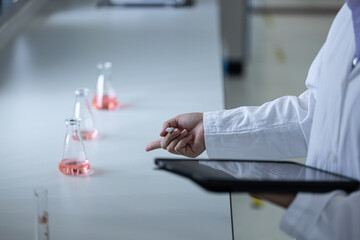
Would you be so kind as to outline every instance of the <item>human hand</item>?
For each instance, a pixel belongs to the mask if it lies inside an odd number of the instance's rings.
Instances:
[[[170,153],[182,155],[189,157],[194,158],[201,154],[205,149],[204,131],[203,122],[203,113],[188,113],[179,115],[167,121],[163,124],[163,128],[159,135],[164,138],[162,138],[152,142],[147,145],[145,150],[150,151],[155,149],[162,148],[170,152]],[[172,127],[176,128],[170,133],[166,132],[166,128]]]

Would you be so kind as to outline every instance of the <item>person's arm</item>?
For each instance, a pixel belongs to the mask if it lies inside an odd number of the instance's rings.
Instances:
[[[205,142],[207,154],[211,158],[244,159],[284,159],[302,157],[306,157],[311,125],[313,111],[316,101],[313,93],[308,90],[298,97],[292,96],[286,96],[264,104],[258,107],[241,107],[235,109],[204,113],[204,122]]]
[[[146,151],[162,148],[174,154],[178,154],[190,157],[198,157],[206,148],[209,158],[216,158],[251,159],[280,159],[300,157],[304,157],[307,152],[307,148],[311,125],[313,111],[316,102],[313,90],[308,90],[298,97],[290,96],[282,97],[258,107],[242,107],[230,110],[225,110],[214,112],[181,114],[165,122],[160,133],[161,138],[146,145]],[[165,131],[167,127],[174,127],[175,129],[171,134]]]

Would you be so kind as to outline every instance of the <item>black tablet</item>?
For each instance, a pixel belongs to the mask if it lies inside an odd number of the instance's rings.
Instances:
[[[156,158],[155,163],[159,169],[165,170],[185,177],[190,179],[209,191],[220,192],[232,192],[285,193],[308,192],[327,192],[338,189],[351,192],[359,189],[359,182],[348,177],[292,162],[284,161],[235,160],[222,160],[174,159]]]

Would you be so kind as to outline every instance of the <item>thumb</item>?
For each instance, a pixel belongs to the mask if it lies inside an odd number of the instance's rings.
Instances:
[[[175,118],[173,118],[167,121],[163,124],[163,128],[161,132],[160,131],[160,136],[163,137],[165,137],[166,136],[168,132],[166,132],[166,130],[168,127],[172,127],[176,128],[178,127],[177,118],[176,116]]]

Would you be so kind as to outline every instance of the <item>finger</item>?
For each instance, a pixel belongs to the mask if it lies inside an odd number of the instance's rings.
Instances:
[[[163,124],[163,128],[161,132],[160,131],[160,136],[163,137],[165,137],[166,136],[168,132],[165,130],[169,127],[176,127],[174,128],[178,127],[177,121],[177,117],[176,117],[174,118],[173,118],[167,121]]]
[[[168,152],[176,154],[175,147],[178,143],[180,141],[185,137],[187,136],[188,132],[185,128],[179,135],[179,136],[175,138],[171,141],[167,147],[167,150]]]
[[[161,143],[162,139],[159,139],[150,143],[146,146],[145,151],[148,151],[146,152],[150,151],[160,148],[161,148]]]
[[[161,147],[166,150],[167,148],[167,147],[171,141],[177,137],[180,133],[179,129],[175,128],[177,129],[175,129],[170,133],[169,133],[162,139],[161,143]]]
[[[187,153],[187,152],[186,148],[191,141],[192,141],[193,137],[193,135],[190,135],[186,137],[181,139],[174,148],[175,152],[177,152],[179,154],[185,155],[186,157]]]

